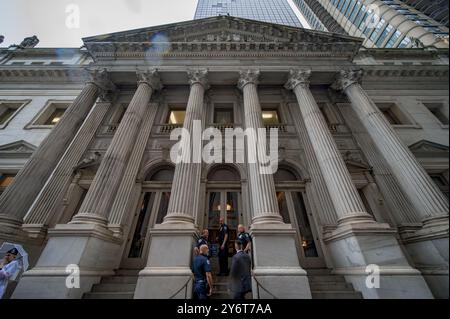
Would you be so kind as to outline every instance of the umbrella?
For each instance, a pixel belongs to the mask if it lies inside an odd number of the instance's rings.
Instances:
[[[4,254],[8,251],[14,248],[16,248],[18,252],[18,257],[17,255],[16,259],[21,261],[23,270],[25,271],[29,268],[28,253],[24,250],[23,245],[6,242],[4,242],[0,248],[0,254]]]

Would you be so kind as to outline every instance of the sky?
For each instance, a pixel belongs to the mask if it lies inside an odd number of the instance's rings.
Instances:
[[[37,47],[79,47],[83,44],[81,38],[97,35],[183,21],[192,20],[194,16],[198,0],[0,0],[0,35],[5,36],[5,40],[0,46],[4,47],[14,44],[19,44],[26,37],[36,35],[40,41]],[[304,19],[300,16],[301,22],[305,25]]]

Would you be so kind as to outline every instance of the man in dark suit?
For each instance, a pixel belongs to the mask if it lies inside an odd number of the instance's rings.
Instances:
[[[230,273],[230,290],[231,290],[233,299],[245,299],[246,293],[251,292],[251,257],[246,253],[244,251],[243,243],[237,239],[235,242],[235,248],[237,252],[233,257],[232,262]]]

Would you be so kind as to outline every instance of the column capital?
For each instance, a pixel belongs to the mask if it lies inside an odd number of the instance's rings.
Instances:
[[[138,80],[138,85],[144,83],[151,87],[154,90],[161,90],[163,86],[160,80],[159,74],[157,70],[156,69],[153,69],[149,70],[139,70],[136,72]]]
[[[255,85],[258,85],[259,83],[260,71],[258,70],[253,69],[253,70],[240,71],[239,74],[240,76],[238,82],[238,88],[242,90],[246,85],[251,83]]]
[[[331,85],[334,90],[344,90],[348,88],[350,86],[354,84],[358,84],[361,83],[362,79],[364,73],[363,70],[342,70],[337,74],[335,82]]]
[[[311,70],[306,70],[299,69],[295,70],[290,70],[289,75],[289,77],[287,83],[285,84],[285,88],[289,90],[293,90],[299,85],[300,85],[304,88],[308,88],[310,83],[310,79],[312,72]]]
[[[97,69],[94,69],[88,70],[90,74],[90,78],[87,82],[87,83],[91,83],[97,86],[101,91],[106,92],[113,91],[117,88],[116,87],[112,81],[110,79],[108,70],[105,68],[101,68]]]
[[[193,70],[187,70],[188,81],[191,86],[197,83],[203,86],[205,90],[208,90],[210,86],[208,80],[208,70],[206,69],[197,69]]]

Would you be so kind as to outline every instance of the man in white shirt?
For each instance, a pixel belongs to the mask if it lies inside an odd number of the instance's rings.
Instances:
[[[2,299],[7,287],[9,280],[13,280],[17,274],[20,268],[19,261],[15,260],[18,254],[18,251],[15,247],[6,253],[3,260],[0,264],[0,299]]]

